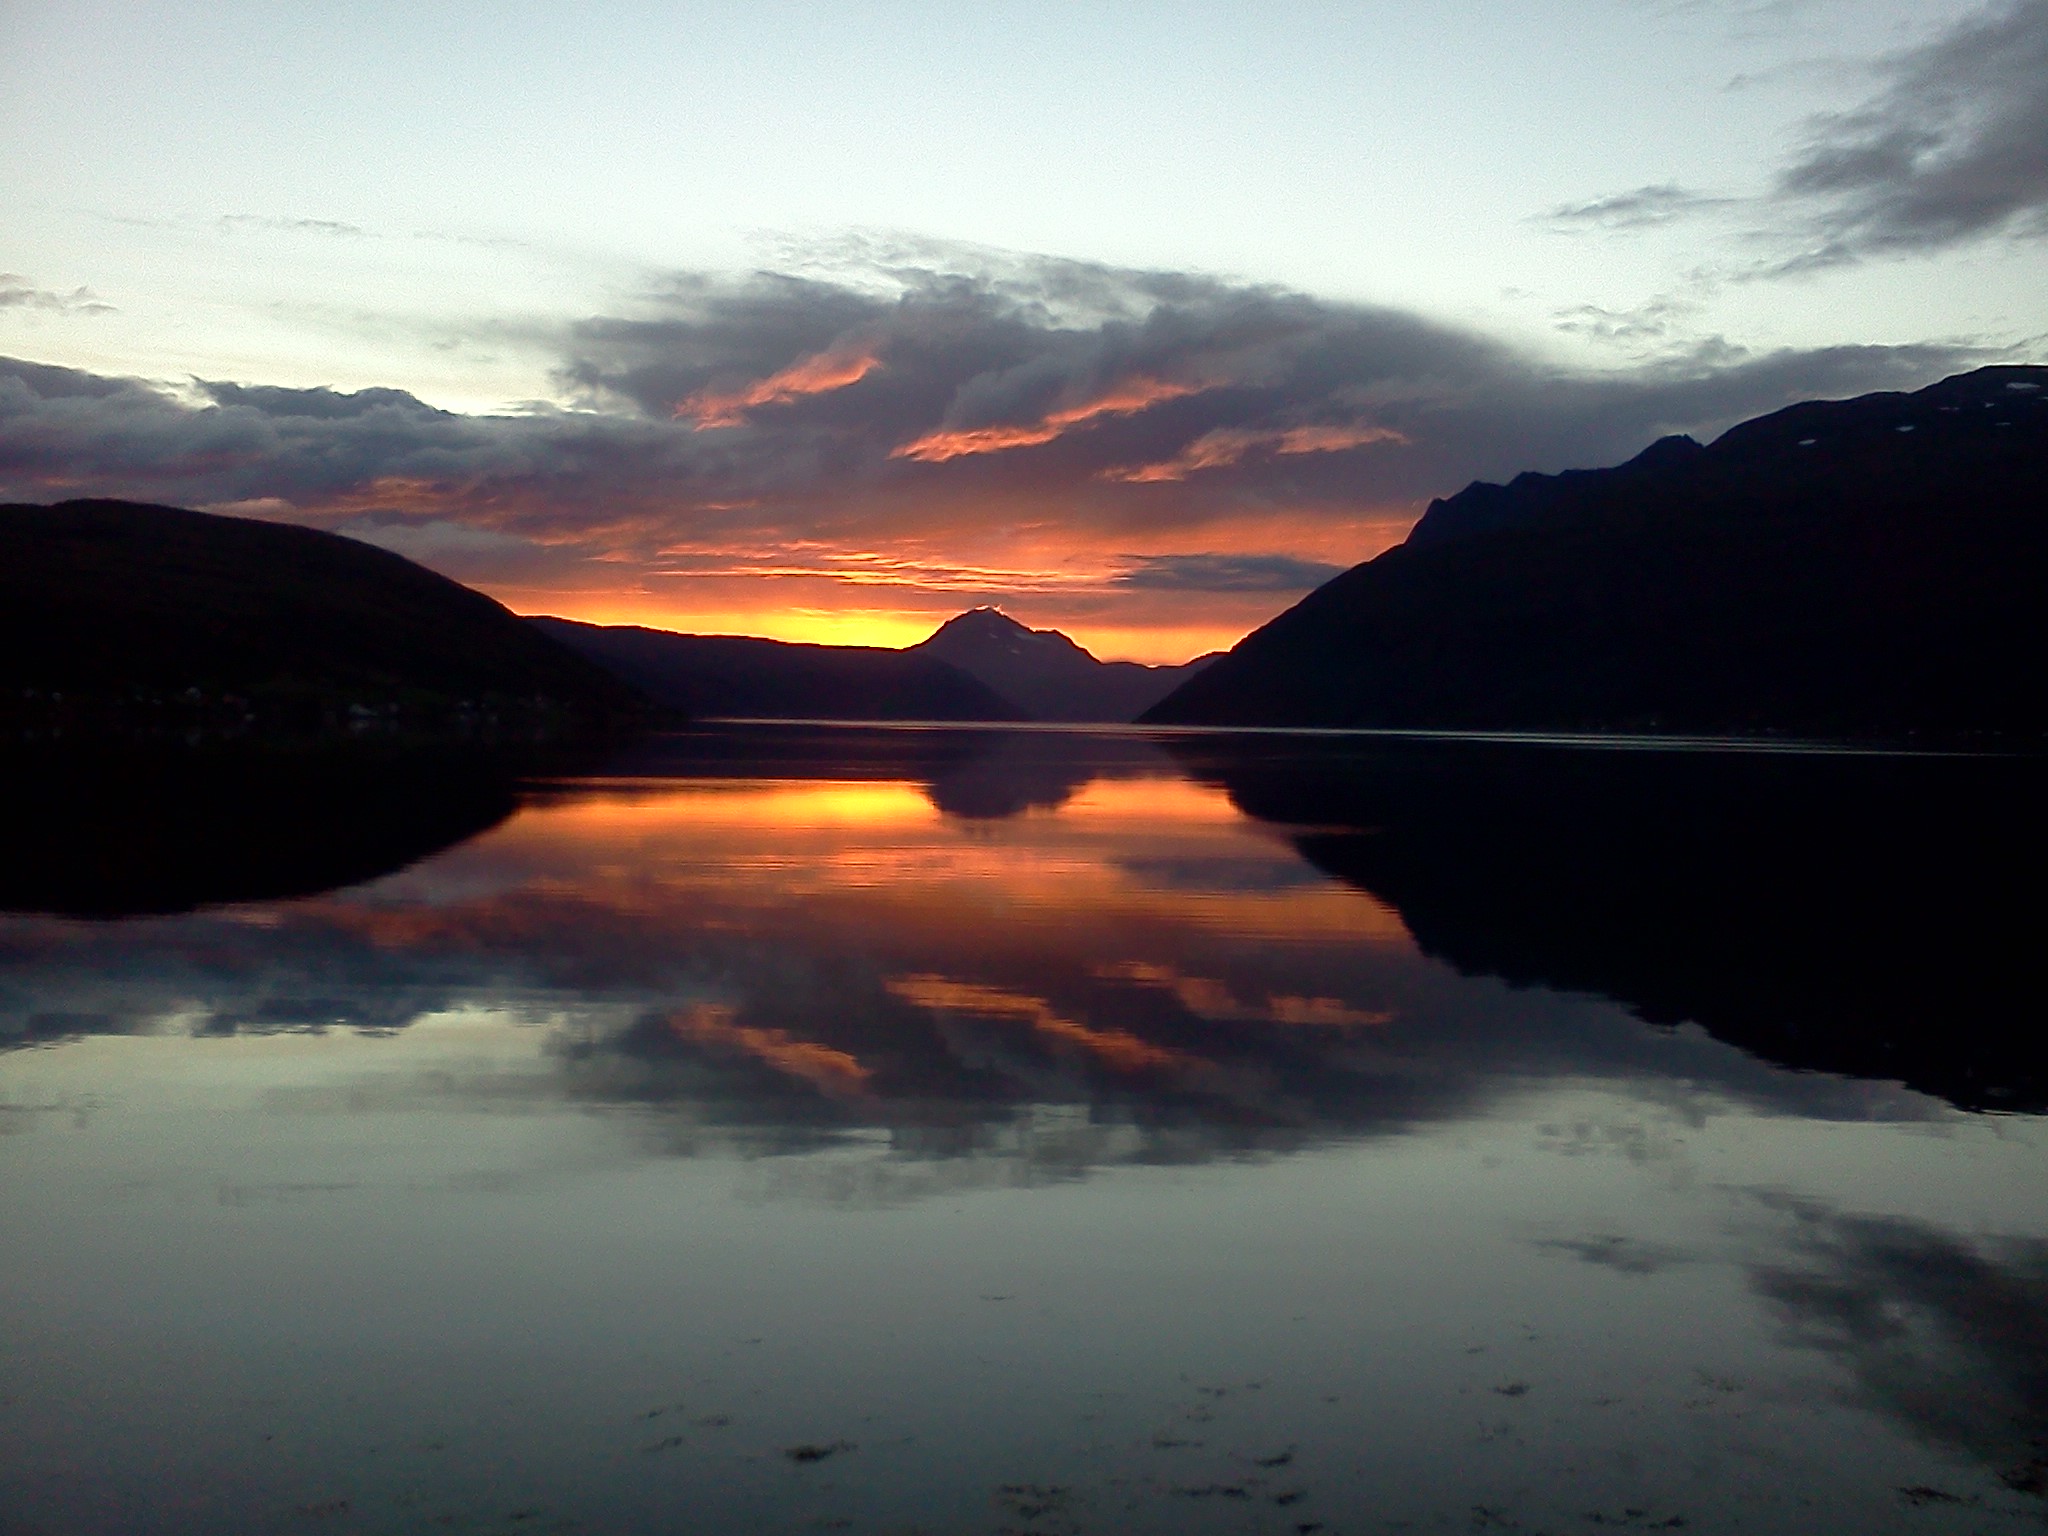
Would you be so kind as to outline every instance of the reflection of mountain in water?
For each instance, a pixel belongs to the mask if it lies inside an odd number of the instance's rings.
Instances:
[[[2040,1105],[2040,1057],[2005,998],[2032,995],[2039,831],[2026,816],[2033,764],[1593,752],[1485,744],[1185,739],[1191,784],[1147,741],[1063,733],[711,731],[638,746],[598,776],[525,786],[520,814],[385,881],[287,901],[110,923],[0,916],[0,1047],[121,1033],[352,1029],[411,1038],[358,1049],[344,1095],[351,1114],[554,1106],[605,1114],[651,1154],[862,1148],[862,1156],[766,1161],[774,1187],[844,1203],[904,1201],[986,1184],[1045,1184],[1120,1164],[1256,1158],[1485,1117],[1513,1095],[1597,1084],[1710,1118],[1729,1102],[1814,1118],[1949,1117],[1937,1104],[1882,1084],[1766,1063],[1903,1077],[1967,1104]],[[137,764],[45,763],[7,812],[6,900],[44,912],[160,910],[350,882],[491,824],[513,805],[513,765],[483,761],[190,757],[147,783]],[[1739,1260],[1787,1339],[1839,1364],[1850,1399],[2034,1492],[2043,1485],[2048,1255],[2040,1246],[1766,1194],[1770,1237]],[[1568,1231],[1539,1245],[1639,1277],[1692,1257],[1645,1234]],[[1661,1157],[1630,1104],[1604,1133],[1628,1156]],[[1697,1019],[1718,1035],[1648,1027],[1596,991],[1660,1020]],[[1463,970],[1564,990],[1518,991]]]
[[[2038,1026],[2044,978],[2042,868],[2048,845],[2039,799],[2048,768],[2039,758],[1920,758],[1721,751],[1628,751],[1517,743],[1377,740],[1342,744],[1210,738],[1178,748],[1198,774],[1222,785],[1248,814],[1296,828],[1294,843],[1313,863],[1394,905],[1424,949],[1469,973],[1611,996],[1655,1023],[1697,1022],[1719,1038],[1785,1065],[1901,1080],[1967,1107],[2048,1109],[2048,1038]]]
[[[108,926],[20,916],[0,924],[0,1041],[153,1030],[391,1029],[464,1008],[549,1023],[555,1075],[544,1091],[598,1104],[662,1106],[673,1130],[784,1145],[880,1126],[913,1157],[988,1155],[1026,1135],[1058,1166],[1276,1151],[1461,1117],[1520,1084],[1563,1078],[1696,1083],[1742,1101],[1857,1115],[1892,1090],[1766,1064],[1899,1079],[1965,1105],[2037,1108],[2048,1102],[2040,1045],[2007,1010],[2034,991],[2030,877],[2042,848],[2025,810],[2035,769],[2018,763],[1594,752],[1445,742],[1332,746],[1278,738],[1182,739],[1199,784],[1174,773],[1157,742],[1084,733],[789,729],[700,732],[632,748],[597,776],[517,789],[513,764],[474,760],[189,758],[147,787],[136,764],[46,765],[10,811],[6,904],[42,913],[144,913],[332,889],[446,850],[396,879],[250,911]],[[1712,1033],[1656,1031],[1574,992],[1606,994],[1659,1023],[1694,1019]],[[1546,985],[1559,995],[1518,993],[1455,971]],[[1239,817],[1230,800],[1289,831],[1291,845]],[[526,808],[489,838],[448,847],[505,817],[520,796]]]
[[[185,911],[203,906],[299,896],[366,881],[465,840],[503,820],[515,808],[512,765],[501,755],[477,751],[395,751],[371,747],[206,747],[136,744],[117,749],[16,748],[5,759],[9,793],[0,803],[0,910],[106,917]]]
[[[557,748],[387,746],[371,741],[330,746],[146,743],[11,748],[3,763],[13,793],[0,806],[0,910],[118,918],[316,894],[385,875],[490,829],[515,811],[521,778],[590,769],[592,759]],[[1060,806],[1091,779],[1161,767],[1158,751],[1133,740],[976,731],[828,731],[796,725],[785,730],[722,731],[714,727],[613,748],[603,761],[610,772],[674,779],[779,773],[797,779],[920,781],[931,804],[948,816],[990,820]]]
[[[1171,759],[1149,740],[1110,732],[961,727],[957,728],[791,724],[705,725],[684,733],[648,738],[608,759],[608,769],[620,774],[678,780],[731,777],[750,779],[781,777],[796,781],[915,782],[938,811],[967,820],[997,820],[1035,809],[1055,810],[1091,782],[1173,772]]]
[[[1073,733],[733,730],[639,745],[596,778],[529,788],[525,811],[493,834],[373,886],[241,913],[108,927],[26,918],[0,925],[0,1038],[34,1041],[170,1027],[218,1032],[339,1027],[388,1030],[464,1008],[549,1021],[559,1093],[594,1104],[661,1105],[680,1136],[714,1133],[777,1145],[882,1125],[902,1152],[922,1157],[983,1152],[1026,1136],[1059,1166],[1272,1151],[1459,1118],[1520,1084],[1562,1077],[1710,1083],[1738,1100],[1855,1106],[1867,1090],[1830,1080],[1789,1077],[1703,1036],[1649,1032],[1616,1008],[1474,984],[1418,956],[1403,925],[1379,900],[1331,880],[1233,810],[1222,791],[1182,779],[1151,741]],[[453,832],[495,812],[466,779],[419,798],[421,827]],[[1057,804],[1060,814],[1003,814]]]

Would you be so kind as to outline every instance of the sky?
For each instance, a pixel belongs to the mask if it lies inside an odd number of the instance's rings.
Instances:
[[[1702,437],[1797,399],[1919,386],[1984,363],[2048,360],[2048,0],[1447,0],[1441,4],[834,5],[245,3],[0,0],[0,500],[118,495],[315,524],[386,545],[528,611],[697,631],[897,646],[980,602],[1068,632],[1102,656],[1173,662],[1232,642],[1332,574],[1397,542],[1430,501],[1475,480],[1617,462],[1671,431]]]

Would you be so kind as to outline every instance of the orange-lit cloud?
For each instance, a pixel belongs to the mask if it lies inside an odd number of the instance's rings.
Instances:
[[[695,1043],[736,1050],[757,1059],[776,1070],[809,1083],[828,1095],[849,1096],[864,1092],[872,1073],[847,1051],[792,1037],[786,1030],[745,1026],[734,1023],[731,1009],[722,1005],[700,1004],[670,1017],[667,1027],[680,1038]]]
[[[1208,387],[1143,377],[1128,379],[1101,396],[1047,414],[1034,423],[965,429],[939,429],[893,450],[890,457],[935,463],[962,457],[1042,444],[1054,440],[1072,428],[1107,416],[1134,415],[1162,402],[1195,394]]]
[[[1407,444],[1410,439],[1398,430],[1370,424],[1306,426],[1271,430],[1217,428],[1195,439],[1170,460],[1135,466],[1105,468],[1100,478],[1125,483],[1177,482],[1198,471],[1236,466],[1255,453],[1287,456],[1345,451],[1378,443]]]
[[[743,425],[748,412],[761,407],[785,403],[806,396],[835,391],[852,385],[882,366],[880,358],[867,348],[841,348],[813,354],[768,377],[728,393],[703,389],[675,405],[674,417],[694,419],[698,431]]]
[[[1233,643],[1319,581],[1396,543],[1431,498],[1521,471],[1616,462],[1674,430],[1701,436],[1794,400],[1912,386],[1975,357],[1948,347],[1833,348],[1575,375],[1505,342],[1400,312],[1219,279],[1018,257],[1015,261],[878,268],[861,281],[777,272],[737,280],[694,274],[644,313],[592,316],[553,335],[560,400],[489,412],[446,409],[398,388],[303,388],[205,379],[173,386],[0,357],[0,500],[109,495],[309,523],[379,544],[524,611],[710,633],[902,644],[970,605],[998,603],[1036,627],[1057,627],[1105,659],[1176,661]]]
[[[652,574],[693,577],[730,576],[827,579],[853,586],[898,586],[930,591],[987,592],[993,590],[1020,593],[1060,591],[1100,586],[1116,567],[1100,559],[1054,568],[985,564],[939,558],[907,548],[894,551],[822,548],[813,544],[780,551],[746,551],[730,555],[679,548],[660,552],[678,561],[672,569],[654,568]]]

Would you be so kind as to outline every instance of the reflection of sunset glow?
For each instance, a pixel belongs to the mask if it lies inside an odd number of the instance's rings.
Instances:
[[[787,1075],[798,1078],[831,1095],[851,1095],[864,1091],[871,1074],[850,1052],[795,1038],[784,1030],[735,1025],[731,1009],[719,1004],[698,1004],[686,1012],[671,1016],[667,1025],[677,1037],[695,1043],[738,1050]]]
[[[1183,826],[1213,827],[1240,824],[1244,819],[1223,790],[1176,776],[1121,779],[1098,778],[1085,785],[1059,808],[1061,817],[1078,822],[1156,823],[1167,819]]]
[[[1100,929],[1129,922],[1291,944],[1336,941],[1406,945],[1410,935],[1398,914],[1367,892],[1322,882],[1267,889],[1177,889],[1136,875],[1125,859],[1155,845],[1162,858],[1261,855],[1272,845],[1214,788],[1173,777],[1096,778],[1056,810],[1001,823],[963,824],[939,813],[922,784],[904,781],[655,780],[629,787],[568,785],[532,803],[491,839],[546,868],[582,869],[586,900],[645,902],[655,886],[678,904],[718,902],[738,911],[789,900],[836,901],[932,935],[987,925],[991,899],[1008,911]],[[630,848],[637,875],[630,897],[589,884],[590,850],[607,846]],[[829,922],[829,909],[813,907],[813,921]]]
[[[1046,1000],[1030,995],[928,975],[915,975],[888,979],[887,990],[906,1001],[935,1012],[954,1012],[1024,1021],[1039,1033],[1081,1047],[1117,1071],[1132,1071],[1197,1065],[1200,1058],[1152,1044],[1122,1029],[1097,1030],[1058,1015]]]
[[[527,815],[545,817],[550,834],[578,842],[594,842],[621,835],[637,842],[666,832],[718,828],[794,830],[831,827],[900,828],[937,821],[939,815],[925,795],[914,786],[898,782],[778,782],[757,780],[704,780],[679,789],[670,782],[651,783],[644,791],[616,790],[558,801]]]
[[[365,888],[246,909],[232,921],[319,964],[330,954],[381,955],[402,989],[445,1009],[484,1000],[522,1022],[568,1030],[564,1062],[610,1061],[592,1080],[603,1094],[735,1095],[746,1115],[778,1115],[815,1096],[848,1124],[955,1112],[947,1105],[1080,1100],[1107,1086],[1150,1103],[1189,1097],[1232,1103],[1243,1124],[1296,1124],[1318,1074],[1354,1070],[1364,1026],[1388,1024],[1383,977],[1415,952],[1397,916],[1366,893],[1313,875],[1274,832],[1244,819],[1217,788],[1184,780],[1142,741],[1097,742],[1063,733],[991,743],[984,732],[872,731],[846,735],[764,732],[761,753],[689,750],[671,766],[806,763],[833,774],[894,773],[874,780],[644,777],[530,782],[520,811],[470,843]],[[1042,774],[1063,768],[1073,776],[1063,804],[1039,798],[1011,817],[963,817],[936,809],[949,773],[983,784],[1012,771],[1043,796]]]
[[[1291,995],[1277,995],[1269,1000],[1270,1016],[1277,1023],[1316,1026],[1330,1025],[1343,1026],[1364,1025],[1379,1026],[1391,1023],[1395,1016],[1390,1010],[1350,1010],[1338,1000],[1326,997],[1306,997]]]
[[[1054,440],[1071,428],[1107,416],[1137,414],[1160,402],[1198,393],[1204,387],[1138,376],[1091,400],[1048,413],[1036,422],[965,429],[940,429],[893,450],[892,457],[937,463],[961,457],[1041,444]]]
[[[1103,479],[1129,483],[1178,482],[1193,472],[1237,465],[1256,451],[1281,456],[1344,451],[1377,443],[1407,444],[1411,439],[1395,429],[1359,424],[1347,426],[1308,426],[1275,430],[1215,429],[1193,440],[1172,460],[1126,468],[1112,468],[1100,472]]]
[[[742,425],[749,410],[849,387],[880,367],[880,359],[867,349],[832,349],[800,359],[786,369],[732,392],[700,391],[675,405],[675,418],[694,418],[698,431]]]

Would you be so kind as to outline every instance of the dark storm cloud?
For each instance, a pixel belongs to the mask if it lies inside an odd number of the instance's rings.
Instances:
[[[1805,149],[1777,180],[1779,200],[1817,207],[1821,242],[1803,259],[1808,266],[1888,251],[1933,251],[2000,234],[2037,238],[2048,233],[2048,0],[2022,0],[1979,12],[1922,46],[1885,61],[1885,87],[1858,107],[1816,120]]]
[[[1306,592],[1340,573],[1343,567],[1281,555],[1165,555],[1135,558],[1134,568],[1117,577],[1114,584],[1142,588],[1185,591]]]
[[[478,417],[435,409],[401,390],[285,389],[200,381],[181,388],[0,360],[0,495],[31,499],[98,493],[314,517],[465,526],[547,547],[554,558],[605,557],[627,578],[678,552],[825,545],[872,550],[898,539],[1001,540],[1022,525],[1048,529],[1104,559],[1143,540],[1200,553],[1207,535],[1252,518],[1283,516],[1350,528],[1361,516],[1400,516],[1474,478],[1615,462],[1669,431],[1708,436],[1737,420],[1802,398],[1924,383],[1977,359],[1958,347],[1848,347],[1751,355],[1725,346],[1623,372],[1567,372],[1492,338],[1401,311],[1205,277],[931,248],[818,276],[678,277],[637,316],[591,317],[558,337],[562,390],[581,405]]]

